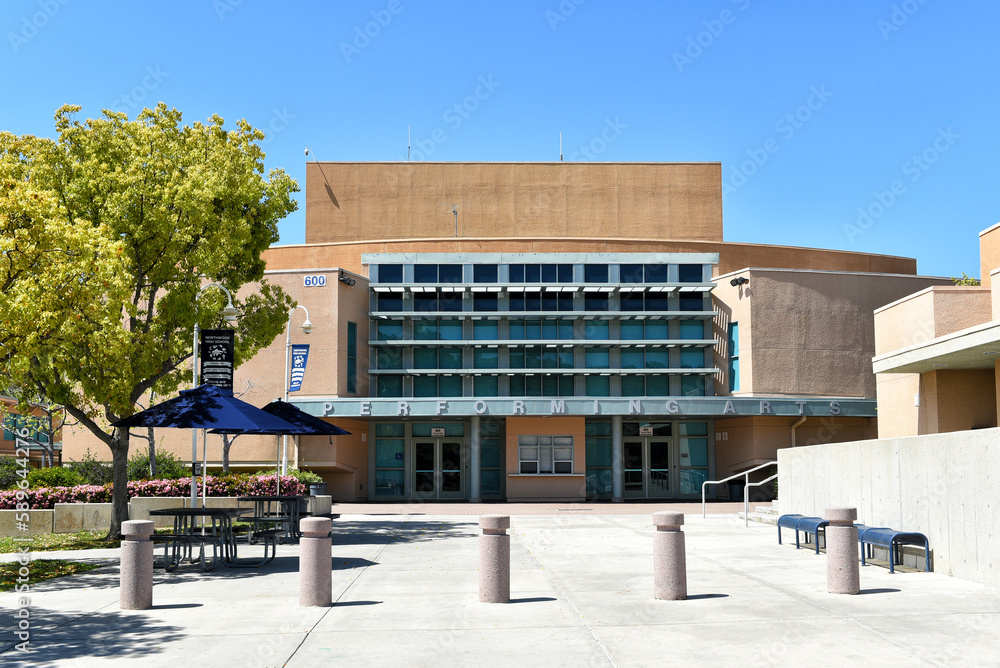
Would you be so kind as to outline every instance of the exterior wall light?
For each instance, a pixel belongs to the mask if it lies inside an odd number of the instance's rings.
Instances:
[[[339,280],[348,286],[353,286],[356,284],[356,280],[352,277],[341,275],[339,278]]]
[[[730,284],[735,287],[743,285],[749,282],[749,279],[741,276],[736,278],[731,279]]]

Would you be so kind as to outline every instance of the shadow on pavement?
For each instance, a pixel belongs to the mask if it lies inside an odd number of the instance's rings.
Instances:
[[[118,659],[127,658],[138,662],[149,656],[162,654],[165,646],[182,639],[184,635],[180,628],[129,612],[114,611],[110,612],[67,613],[53,610],[31,609],[31,618],[36,625],[30,629],[29,652],[25,653],[14,648],[19,641],[9,642],[6,637],[0,649],[0,664],[7,666],[21,665],[40,666],[54,664],[57,660],[88,659],[106,657]]]

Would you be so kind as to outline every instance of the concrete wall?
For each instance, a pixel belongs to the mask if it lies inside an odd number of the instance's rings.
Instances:
[[[455,218],[450,204],[458,205],[458,235],[465,238],[496,236],[499,229],[512,236],[553,236],[576,237],[611,236],[722,240],[721,163],[590,163],[568,162],[500,163],[416,162],[308,162],[306,182],[307,244],[342,241],[455,236]]]
[[[1000,584],[1000,541],[996,537],[1000,519],[1000,504],[996,503],[1000,454],[1000,428],[797,448],[779,451],[779,512],[822,516],[826,508],[838,506],[858,507],[859,522],[927,534],[931,545],[935,571],[996,586]]]

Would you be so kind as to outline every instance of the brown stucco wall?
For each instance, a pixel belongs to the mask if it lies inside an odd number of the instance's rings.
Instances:
[[[901,274],[916,274],[916,260],[909,258],[832,250],[726,242],[676,241],[651,238],[626,239],[618,237],[586,239],[484,236],[476,239],[434,238],[406,239],[303,245],[275,246],[264,252],[263,256],[270,270],[338,267],[367,276],[368,268],[360,262],[362,253],[460,253],[513,252],[536,253],[545,252],[718,253],[721,259],[715,270],[717,276],[748,267],[764,267]],[[506,229],[498,228],[494,232],[506,233]]]
[[[585,459],[585,417],[506,417],[506,442],[505,455],[507,475],[506,482],[507,501],[522,501],[542,499],[551,500],[583,500],[586,494]],[[574,476],[515,475],[518,470],[518,435],[570,435],[574,437]]]
[[[736,288],[729,284],[730,275],[721,277],[715,292],[717,302],[727,305],[741,314],[741,394],[817,396],[844,396],[876,398],[875,380],[870,361],[875,352],[875,338],[872,313],[876,308],[922,288],[946,280],[914,276],[836,272],[813,272],[776,269],[752,269],[739,274],[749,278],[749,283]],[[742,341],[747,329],[752,347]]]
[[[456,223],[451,204],[458,205],[458,237],[495,236],[500,229],[513,236],[549,236],[572,237],[611,236],[722,240],[721,163],[554,163],[312,162],[307,163],[306,191],[307,243],[394,238],[454,237]]]
[[[942,433],[997,426],[997,415],[995,373],[990,369],[968,369],[964,370],[938,370],[920,374],[920,413],[919,426],[920,434]]]

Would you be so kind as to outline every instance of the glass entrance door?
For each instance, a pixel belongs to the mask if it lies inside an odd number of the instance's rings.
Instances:
[[[414,498],[429,499],[441,499],[464,498],[464,480],[463,449],[461,441],[444,439],[414,441],[414,470],[413,493]]]
[[[670,465],[672,444],[671,439],[653,438],[645,438],[623,441],[623,497],[628,498],[668,498],[674,496],[671,480],[672,474]]]

